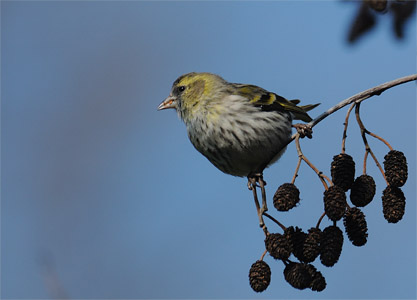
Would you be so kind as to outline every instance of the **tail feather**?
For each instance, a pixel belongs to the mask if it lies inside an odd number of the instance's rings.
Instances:
[[[307,111],[309,111],[321,104],[319,103],[317,104],[312,104],[301,106],[297,106],[299,109],[291,111],[294,117],[294,119],[299,120],[301,120],[305,122],[309,122],[313,120],[312,119],[307,113]],[[297,98],[296,100],[290,100],[291,103],[297,104],[300,102]]]
[[[305,111],[309,111],[320,105],[320,103],[316,103],[318,104],[312,104],[301,106],[299,107],[301,108]]]

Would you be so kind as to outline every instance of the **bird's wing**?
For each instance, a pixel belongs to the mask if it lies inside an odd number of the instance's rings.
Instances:
[[[300,107],[296,105],[300,103],[299,99],[292,100],[288,100],[274,93],[265,90],[257,86],[251,85],[235,84],[237,94],[246,98],[255,106],[260,107],[264,111],[284,111],[291,112],[295,119],[301,120],[309,123],[312,119],[307,113],[308,109],[309,111],[320,104],[302,106]]]

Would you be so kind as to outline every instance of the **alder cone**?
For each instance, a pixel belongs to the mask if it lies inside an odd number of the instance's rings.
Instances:
[[[350,197],[352,204],[358,207],[363,207],[367,205],[372,201],[376,191],[376,187],[374,179],[368,175],[362,175],[357,177],[353,184],[351,188]]]
[[[355,164],[351,156],[345,153],[341,153],[334,156],[331,165],[331,172],[332,180],[333,184],[338,186],[342,188],[345,192],[350,189],[354,181],[355,171]]]
[[[386,179],[390,186],[401,187],[404,185],[407,180],[408,176],[408,170],[406,158],[401,151],[391,150],[384,158],[384,167]]]
[[[287,211],[295,207],[300,200],[300,196],[299,198],[300,193],[298,189],[294,184],[290,183],[285,183],[279,187],[275,193],[273,199],[273,203],[275,208],[279,211]]]
[[[347,203],[346,200],[346,195],[343,189],[337,185],[333,185],[328,188],[324,193],[324,208],[325,212],[329,219],[333,221],[337,221],[341,219],[345,212]]]
[[[330,267],[337,263],[341,254],[343,243],[343,232],[338,227],[333,225],[334,226],[329,226],[324,229],[321,242],[321,248],[320,259],[323,265]]]
[[[271,271],[269,265],[265,262],[261,260],[259,260],[252,264],[252,265],[249,272],[249,280],[251,288],[256,292],[261,292],[265,290],[266,290],[270,283],[271,277]]]
[[[367,230],[367,224],[365,216],[361,210],[355,207],[352,207],[346,211],[344,218],[344,223],[345,229],[349,239],[353,245],[358,246],[362,246],[366,244],[368,235]]]
[[[405,197],[401,189],[397,187],[392,186],[388,186],[384,189],[382,197],[383,210],[384,218],[390,223],[396,223],[401,220],[405,212]]]

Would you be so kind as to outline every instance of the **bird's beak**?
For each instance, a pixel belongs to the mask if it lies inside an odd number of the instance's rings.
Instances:
[[[177,106],[176,97],[172,96],[168,96],[158,107],[158,110],[160,110],[172,108],[176,109]]]

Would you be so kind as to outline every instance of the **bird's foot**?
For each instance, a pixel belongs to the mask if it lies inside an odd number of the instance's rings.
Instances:
[[[247,176],[248,180],[248,189],[251,190],[254,185],[257,187],[261,187],[260,183],[261,181],[263,182],[263,186],[265,186],[267,185],[266,181],[263,180],[263,174],[261,173],[252,173]]]
[[[299,123],[292,125],[297,131],[301,138],[308,137],[310,140],[312,137],[312,135],[313,131],[311,126],[307,124],[304,124]]]

